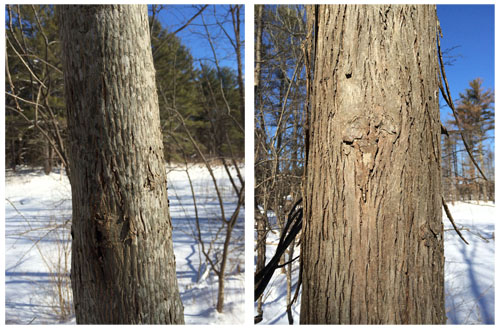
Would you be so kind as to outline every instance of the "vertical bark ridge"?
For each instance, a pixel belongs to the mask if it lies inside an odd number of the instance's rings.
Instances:
[[[131,5],[111,6],[62,6],[58,8],[61,26],[70,147],[73,212],[72,281],[77,322],[87,324],[174,324],[183,323],[183,309],[178,290],[172,241],[172,229],[167,200],[166,176],[153,62],[151,54],[147,7]]]
[[[413,324],[444,323],[444,260],[441,217],[440,150],[436,39],[437,18],[434,6],[412,6],[320,5],[316,20],[317,42],[314,59],[314,70],[310,101],[311,110],[304,222],[303,263],[303,285],[301,323],[324,324]]]

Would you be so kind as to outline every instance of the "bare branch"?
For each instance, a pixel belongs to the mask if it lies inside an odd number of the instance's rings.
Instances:
[[[463,236],[458,228],[455,223],[451,213],[444,199],[444,197],[442,197],[442,204],[444,208],[445,212],[453,227],[456,232],[463,241],[468,245],[470,245],[469,244]]]
[[[201,14],[208,5],[205,5],[194,15],[182,26],[173,32],[171,35],[174,35],[181,31],[189,25],[195,18]],[[156,49],[153,53],[153,57],[157,54],[160,49],[166,44],[168,38],[166,38]]]
[[[460,130],[460,135],[469,156],[474,165],[480,173],[485,181],[489,182],[484,173],[478,164],[473,156],[471,149],[463,134],[463,127],[454,105],[449,88],[449,86],[445,71],[442,55],[439,35],[437,39],[438,43],[438,52],[441,71],[440,69],[440,82],[439,87],[442,95],[445,100],[452,111],[454,117],[456,121],[456,123]],[[444,80],[445,85],[446,89],[446,94],[443,87],[442,80]]]

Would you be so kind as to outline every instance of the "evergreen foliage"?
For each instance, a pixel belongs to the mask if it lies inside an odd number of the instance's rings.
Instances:
[[[488,140],[493,138],[489,135],[494,129],[494,92],[490,89],[485,89],[482,85],[482,79],[477,78],[469,82],[469,87],[464,92],[460,93],[456,108],[458,120],[454,118],[448,121],[447,125],[451,128],[449,138],[444,139],[443,154],[443,172],[445,188],[449,188],[448,196],[454,200],[462,199],[475,200],[494,200],[494,173],[492,153]],[[463,155],[462,145],[458,135],[459,129],[471,149],[474,157],[487,176],[489,182],[484,181],[481,177],[469,156]],[[449,177],[455,177],[454,181],[449,179]]]
[[[64,136],[65,121],[64,94],[63,81],[60,60],[60,46],[58,42],[58,29],[53,6],[41,5],[19,5],[6,7],[6,72],[5,82],[6,98],[6,164],[14,169],[18,165],[23,164],[38,165],[50,163],[51,151],[56,143],[57,135]],[[47,133],[42,135],[41,130]]]
[[[6,54],[7,58],[6,83],[6,165],[14,169],[16,165],[41,166],[47,167],[46,163],[50,161],[49,173],[53,163],[60,163],[65,157],[65,122],[64,85],[61,66],[58,22],[54,14],[54,6],[42,5],[17,5],[6,7]],[[153,51],[166,162],[177,162],[185,160],[193,162],[199,161],[199,156],[188,136],[187,129],[202,152],[212,158],[234,156],[241,159],[244,155],[244,141],[242,131],[236,129],[239,123],[232,122],[230,110],[239,108],[237,76],[234,70],[223,67],[218,71],[205,62],[198,66],[186,46],[154,17],[150,17],[151,45]],[[221,83],[224,96],[220,90]]]

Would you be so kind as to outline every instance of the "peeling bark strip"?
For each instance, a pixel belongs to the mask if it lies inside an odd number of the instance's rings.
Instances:
[[[62,44],[70,146],[73,217],[72,270],[71,275],[77,323],[88,324],[178,324],[184,322],[183,309],[178,290],[172,242],[172,228],[168,208],[166,177],[153,63],[151,54],[147,6],[114,6],[58,6]]]
[[[440,126],[438,100],[438,68],[436,47],[437,19],[435,6],[379,5],[321,5],[308,8],[315,11],[307,20],[314,20],[316,35],[313,76],[310,100],[310,125],[302,248],[303,286],[300,322],[306,324],[445,324],[444,297],[444,263],[440,170]]]

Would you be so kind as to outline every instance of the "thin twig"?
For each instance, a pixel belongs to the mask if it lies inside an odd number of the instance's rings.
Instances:
[[[16,54],[17,56],[24,65],[26,68],[30,73],[33,78],[45,88],[47,89],[47,86],[34,74],[29,65],[25,62],[23,58],[12,44],[9,38],[7,36],[6,38],[7,42],[9,43],[12,49]]]
[[[456,232],[463,241],[468,245],[470,245],[469,244],[466,239],[465,239],[456,225],[453,218],[451,213],[443,197],[442,198],[442,204],[444,208],[445,212],[453,227]]]
[[[470,229],[470,228],[463,226],[462,226],[458,229],[461,231],[466,231],[478,237],[485,242],[487,242],[487,243],[491,240],[495,240],[494,235],[490,238],[485,237],[478,232],[475,232]],[[455,229],[446,229],[443,231],[450,231]]]
[[[37,102],[30,101],[22,98],[16,95],[9,92],[5,91],[5,94],[23,102],[34,105],[36,107],[40,107],[45,108],[43,105]],[[21,112],[23,112],[22,108],[19,107],[18,111]]]
[[[298,256],[297,256],[291,260],[288,261],[288,262],[281,264],[277,265],[277,268],[281,268],[288,265],[288,264],[292,263],[298,259],[299,257],[300,259],[300,255]]]
[[[203,10],[209,5],[205,5],[193,16],[182,26],[169,35],[173,36],[185,28],[199,15],[203,12]],[[157,54],[160,49],[165,45],[168,39],[168,36],[156,49],[153,53],[153,57]]]

